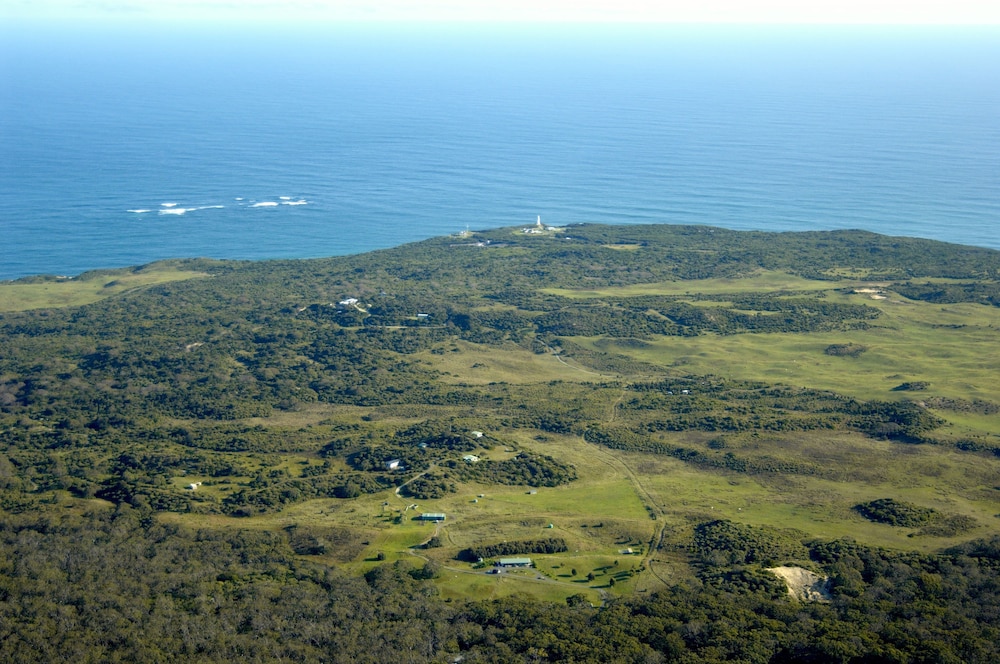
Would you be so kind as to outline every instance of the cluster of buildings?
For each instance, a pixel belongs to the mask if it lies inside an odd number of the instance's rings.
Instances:
[[[560,230],[556,227],[544,226],[541,221],[540,216],[537,217],[536,225],[528,227],[523,229],[523,232],[527,234],[539,234]]]

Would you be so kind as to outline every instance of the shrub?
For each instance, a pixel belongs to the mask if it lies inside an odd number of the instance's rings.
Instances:
[[[860,514],[871,521],[895,526],[908,527],[917,527],[929,522],[937,515],[936,511],[930,508],[924,508],[908,503],[888,498],[884,498],[857,505],[853,508]]]
[[[892,391],[922,391],[928,389],[930,383],[926,381],[914,381],[910,382],[905,382],[893,388]]]
[[[866,346],[858,344],[846,343],[848,344],[831,344],[824,349],[824,353],[831,356],[842,357],[850,357],[854,358],[859,356],[868,350]]]

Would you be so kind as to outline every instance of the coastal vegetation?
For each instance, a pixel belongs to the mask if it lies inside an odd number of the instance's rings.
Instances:
[[[378,661],[858,661],[996,661],[1000,653],[1000,399],[1000,252],[855,231],[774,234],[701,227],[579,225],[530,235],[511,228],[474,232],[356,256],[298,261],[238,262],[187,260],[65,278],[41,277],[0,284],[0,658],[9,661],[221,660]],[[825,580],[819,602],[795,599],[774,566],[793,567]],[[477,560],[531,554],[533,567],[488,576]]]

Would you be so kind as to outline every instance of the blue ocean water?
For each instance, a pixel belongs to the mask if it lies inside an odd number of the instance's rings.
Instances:
[[[554,226],[578,222],[710,224],[738,229],[803,230],[855,228],[1000,248],[1000,31],[968,28],[703,28],[618,26],[346,25],[305,29],[135,24],[108,26],[7,26],[0,35],[0,279],[139,264],[167,257],[268,258],[311,257],[359,252],[462,230],[531,223],[537,215]]]

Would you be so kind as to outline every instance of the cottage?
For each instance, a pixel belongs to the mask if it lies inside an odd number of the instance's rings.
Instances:
[[[393,459],[386,462],[385,466],[387,470],[394,470],[401,469],[401,459]]]
[[[471,464],[479,462],[480,458],[475,455],[470,454],[463,456],[463,460],[467,463]]]

